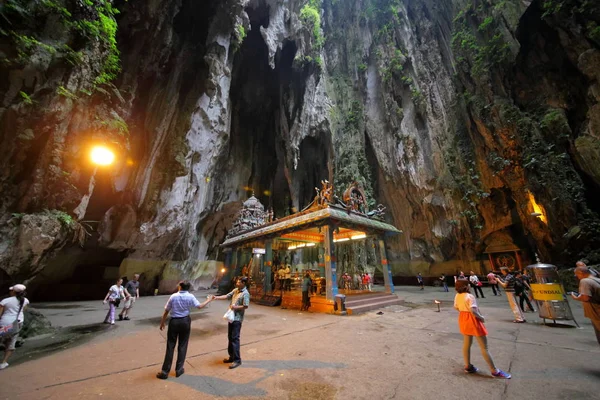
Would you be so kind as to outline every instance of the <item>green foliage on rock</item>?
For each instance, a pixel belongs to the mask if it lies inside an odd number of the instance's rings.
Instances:
[[[325,40],[322,33],[320,10],[321,6],[321,0],[309,0],[309,2],[303,6],[300,12],[300,20],[304,23],[307,28],[311,29],[313,37],[313,48],[318,51],[323,45]]]
[[[0,12],[2,17],[7,23],[5,28],[0,30],[0,36],[7,38],[15,54],[4,52],[1,62],[8,68],[18,68],[31,62],[34,54],[44,53],[53,60],[64,60],[72,66],[76,66],[82,63],[86,52],[92,52],[96,44],[100,44],[101,57],[91,60],[89,66],[93,72],[89,84],[96,86],[106,84],[114,80],[120,71],[120,55],[116,42],[117,25],[115,17],[119,12],[112,4],[111,0],[83,0],[75,2],[60,0],[25,1],[7,0]],[[49,20],[53,25],[51,36],[44,29]],[[73,49],[74,45],[80,46],[77,50]],[[84,39],[83,46],[80,39]]]

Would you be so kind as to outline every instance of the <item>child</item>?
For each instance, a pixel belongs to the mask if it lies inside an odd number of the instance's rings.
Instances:
[[[459,317],[458,321],[461,334],[464,336],[463,349],[463,354],[465,365],[464,371],[471,374],[479,371],[470,362],[470,350],[474,335],[480,346],[483,357],[489,365],[492,375],[497,378],[510,379],[511,375],[501,370],[496,368],[492,358],[488,351],[487,344],[487,331],[483,323],[485,319],[480,313],[474,296],[469,291],[470,286],[468,281],[464,280],[457,280],[455,287],[457,293],[454,300],[454,308],[459,311]]]

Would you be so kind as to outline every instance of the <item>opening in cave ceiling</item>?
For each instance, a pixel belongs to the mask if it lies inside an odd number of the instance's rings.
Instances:
[[[249,169],[250,173],[244,185],[249,196],[253,192],[266,207],[272,207],[277,218],[288,215],[307,205],[314,197],[314,187],[319,187],[321,179],[329,179],[328,168],[328,145],[318,137],[307,138],[300,144],[298,165],[294,171],[287,139],[293,135],[291,131],[300,118],[307,79],[310,74],[309,66],[297,66],[294,62],[297,51],[296,43],[286,40],[275,56],[275,69],[269,66],[268,49],[260,31],[261,27],[267,28],[269,24],[269,8],[261,1],[257,7],[246,9],[251,25],[251,29],[240,48],[235,55],[232,75],[231,96],[232,103],[231,156],[238,160],[237,167]]]

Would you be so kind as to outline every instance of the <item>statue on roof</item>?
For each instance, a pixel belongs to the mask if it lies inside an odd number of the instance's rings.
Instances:
[[[366,196],[364,191],[358,182],[354,181],[346,190],[343,194],[343,201],[346,205],[348,212],[352,211],[357,212],[364,214],[367,212],[367,201]]]

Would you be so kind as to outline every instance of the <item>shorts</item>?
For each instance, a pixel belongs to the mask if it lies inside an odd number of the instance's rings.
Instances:
[[[18,333],[16,334],[8,337],[0,338],[0,342],[4,345],[6,350],[14,351],[16,347],[16,343],[19,336]],[[22,323],[20,323],[20,324],[22,328]]]
[[[136,300],[136,297],[134,296],[130,296],[129,299],[128,299],[124,302],[124,306],[122,306],[126,309],[132,308]]]

